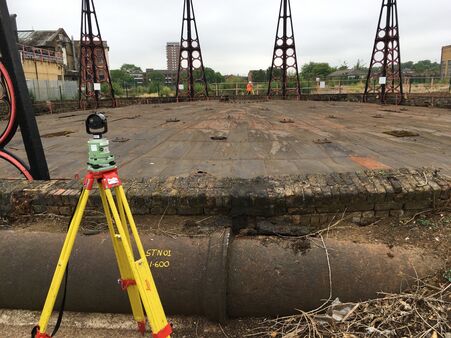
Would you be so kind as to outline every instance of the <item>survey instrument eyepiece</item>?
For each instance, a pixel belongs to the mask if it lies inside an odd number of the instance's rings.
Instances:
[[[107,133],[108,129],[107,119],[105,115],[102,113],[99,112],[89,115],[86,121],[86,131],[88,134],[101,137],[102,135]]]

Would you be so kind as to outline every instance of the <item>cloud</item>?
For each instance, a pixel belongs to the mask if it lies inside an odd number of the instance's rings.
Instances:
[[[267,68],[270,64],[279,7],[279,0],[193,0],[205,65],[225,73],[246,74],[249,69]],[[327,62],[336,65],[346,62],[352,66],[359,59],[365,63],[369,62],[381,1],[373,0],[344,0],[340,1],[326,0],[291,0],[298,57],[300,65],[310,61]],[[117,0],[95,0],[102,36],[110,45],[110,60],[114,69],[125,63],[133,63],[145,68],[165,68],[165,42],[179,40],[182,18],[182,0],[131,0],[125,3]],[[449,20],[451,0],[435,0],[427,5],[421,0],[398,1],[401,39],[403,61],[427,59],[439,61],[441,46],[451,44],[451,27]],[[10,12],[18,14],[19,29],[56,29],[61,27],[77,39],[79,35],[81,1],[41,0],[9,0]]]

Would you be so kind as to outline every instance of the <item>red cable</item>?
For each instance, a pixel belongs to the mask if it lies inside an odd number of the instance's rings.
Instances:
[[[33,179],[33,178],[25,166],[19,161],[12,156],[3,151],[0,150],[0,158],[3,158],[9,162],[19,170],[25,177],[27,179],[30,181],[34,180]]]
[[[6,91],[7,91],[9,95],[11,108],[10,117],[8,124],[6,129],[2,135],[0,135],[0,144],[1,146],[4,141],[9,135],[9,134],[13,128],[16,117],[16,102],[14,90],[12,82],[10,77],[6,69],[2,63],[0,61],[0,72],[3,76],[6,82]]]

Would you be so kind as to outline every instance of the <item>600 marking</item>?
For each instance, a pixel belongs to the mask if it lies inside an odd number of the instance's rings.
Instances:
[[[170,262],[168,261],[154,261],[156,262],[151,261],[149,264],[150,268],[169,268],[170,266]]]

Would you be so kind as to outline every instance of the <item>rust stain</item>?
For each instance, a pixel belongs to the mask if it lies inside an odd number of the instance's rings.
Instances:
[[[384,164],[378,161],[368,157],[352,156],[350,156],[350,159],[354,162],[360,165],[365,168],[370,169],[391,169],[391,167]]]

